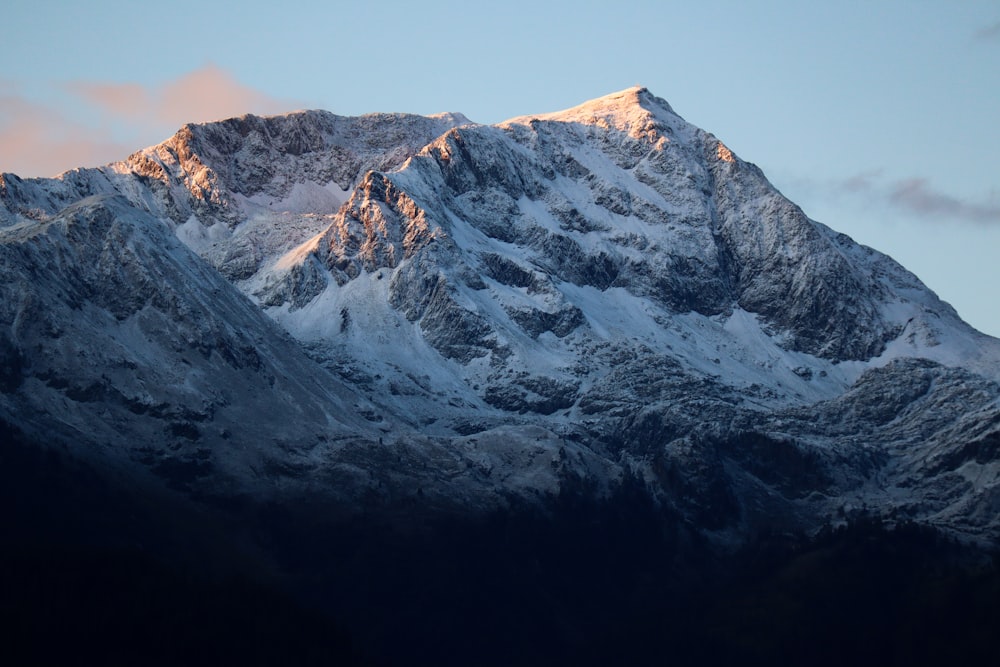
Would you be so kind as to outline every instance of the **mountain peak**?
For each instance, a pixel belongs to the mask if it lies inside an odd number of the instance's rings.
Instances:
[[[1000,342],[980,337],[901,266],[811,220],[754,169],[643,87],[633,87],[554,113],[455,129],[465,117],[377,114],[348,118],[325,112],[242,118],[184,127],[174,139],[109,168],[71,172],[58,179],[0,183],[0,422],[49,438],[53,423],[82,451],[106,452],[195,493],[221,488],[304,497],[319,488],[344,505],[489,510],[521,497],[531,504],[586,488],[609,498],[619,480],[634,479],[661,505],[713,539],[750,539],[759,525],[815,528],[863,503],[897,516],[999,541],[997,458]]]
[[[432,114],[426,117],[435,120],[449,122],[455,127],[465,125],[474,124],[474,121],[470,120],[467,116],[459,112],[442,112],[440,113]]]
[[[653,95],[648,89],[642,86],[635,86],[594,99],[564,110],[548,113],[517,117],[507,121],[502,125],[515,124],[522,124],[536,120],[593,125],[618,129],[633,134],[649,131],[651,123],[661,122],[672,126],[681,120],[666,101]]]

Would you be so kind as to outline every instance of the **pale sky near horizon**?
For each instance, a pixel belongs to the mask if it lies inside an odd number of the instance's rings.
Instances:
[[[4,64],[0,72],[0,171],[27,176],[54,175],[69,168],[107,163],[166,138],[183,124],[248,113],[275,113],[301,108],[324,108],[344,116],[384,110],[429,113],[459,110],[475,122],[494,123],[512,116],[558,110],[637,84],[645,85],[689,121],[715,134],[742,158],[758,164],[773,183],[811,217],[899,260],[978,329],[1000,337],[1000,168],[1000,1],[876,0],[837,3],[619,0],[615,3],[511,0],[502,4],[437,0],[362,2],[198,2],[178,0],[160,5],[120,1],[7,0],[0,14]]]

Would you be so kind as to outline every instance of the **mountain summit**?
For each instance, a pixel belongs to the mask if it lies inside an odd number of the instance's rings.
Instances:
[[[1000,341],[978,333],[901,265],[812,219],[714,136],[684,121],[662,100],[638,86],[560,112],[518,117],[490,127],[459,115],[374,114],[349,119],[318,110],[184,126],[171,139],[102,168],[73,170],[51,180],[0,175],[0,422],[14,536],[45,544],[132,545],[180,563],[238,563],[355,622],[371,645],[422,647],[405,664],[469,664],[426,638],[438,627],[466,628],[460,642],[482,649],[490,642],[468,623],[482,615],[499,632],[544,634],[578,658],[589,654],[585,637],[633,636],[682,591],[718,575],[725,558],[772,549],[777,536],[829,536],[838,525],[910,526],[990,549],[1000,544]],[[592,607],[638,605],[610,629],[595,627]],[[521,642],[497,664],[556,659]],[[479,583],[451,586],[461,572]],[[601,584],[594,571],[622,575]]]
[[[644,87],[638,86],[592,100],[563,111],[518,117],[509,120],[500,125],[529,123],[533,120],[551,121],[583,124],[615,129],[637,138],[648,136],[647,132],[656,131],[655,124],[659,123],[674,128],[681,125],[687,125],[673,110],[666,101],[653,95]]]
[[[169,140],[107,167],[71,171],[55,179],[22,179],[5,173],[0,189],[3,290],[0,344],[4,360],[3,418],[33,438],[67,447],[72,456],[160,476],[186,494],[266,488],[333,499],[348,511],[371,503],[389,508],[421,491],[429,505],[491,509],[517,497],[544,504],[569,483],[585,479],[598,497],[637,477],[655,501],[715,535],[738,541],[767,521],[799,529],[819,526],[850,505],[933,523],[977,539],[997,539],[995,448],[999,342],[967,327],[950,308],[894,261],[811,219],[719,140],[679,118],[666,102],[637,86],[557,113],[518,117],[495,126],[474,125],[458,113],[427,117],[388,113],[349,119],[318,111],[186,126]]]

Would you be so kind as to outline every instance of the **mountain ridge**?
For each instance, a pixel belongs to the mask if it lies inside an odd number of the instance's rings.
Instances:
[[[361,664],[464,665],[759,662],[763,664],[870,662],[941,663],[944,655],[992,656],[1000,527],[1000,341],[975,331],[905,267],[810,218],[769,183],[762,172],[642,87],[635,87],[564,110],[479,126],[458,115],[375,114],[352,119],[314,111],[187,125],[166,141],[107,166],[40,180],[0,174],[0,466],[4,531],[0,537],[8,594],[0,609],[22,645],[69,662],[156,662],[162,643],[188,661],[244,654],[261,663],[289,655]]]
[[[541,504],[582,478],[605,494],[628,476],[640,478],[652,497],[722,543],[739,543],[767,520],[813,530],[849,505],[940,524],[965,535],[996,539],[1000,524],[988,511],[998,488],[993,457],[1000,342],[977,333],[895,261],[813,221],[717,138],[689,124],[645,88],[633,87],[560,112],[512,118],[494,126],[473,124],[458,113],[429,117],[387,113],[350,118],[315,111],[187,125],[170,139],[106,167],[70,171],[55,179],[4,177],[0,187],[0,239],[6,248],[41,247],[32,258],[10,249],[2,266],[9,289],[1,349],[10,362],[4,380],[4,419],[41,436],[48,411],[61,402],[78,415],[73,437],[101,440],[142,470],[182,465],[186,478],[167,480],[188,494],[227,481],[236,489],[268,484],[293,497],[315,493],[355,507],[399,501],[490,509],[520,498]],[[250,392],[226,403],[256,405],[280,384],[272,406],[230,421],[226,406],[195,406],[194,393],[136,404],[136,387],[188,363],[184,348],[204,349],[194,367],[207,378],[223,377],[224,349],[243,350],[269,373],[241,371]],[[139,364],[130,349],[81,367],[64,354],[65,346],[82,349],[138,313],[154,318],[171,345]],[[58,250],[67,221],[90,228],[129,217],[139,235],[93,237],[116,268]],[[134,303],[115,270],[142,270],[162,252],[179,268],[136,283],[151,295]],[[24,292],[49,305],[51,327],[25,333]],[[901,396],[889,416],[859,410],[854,396]],[[42,293],[27,287],[38,266],[51,262],[67,271]],[[910,374],[928,377],[929,408],[916,411],[925,395],[899,389]],[[138,433],[166,453],[143,453],[124,444]],[[221,432],[237,433],[256,455],[241,455]],[[240,331],[269,330],[265,348]],[[225,292],[226,312],[213,313],[213,300]],[[81,325],[79,303],[98,310]],[[102,374],[101,364],[118,364],[127,371]],[[298,423],[301,432],[281,433],[281,422]],[[966,414],[947,416],[967,396]],[[948,365],[973,373],[960,382]],[[709,519],[703,507],[729,508]],[[273,331],[247,308],[279,325]],[[85,285],[78,295],[58,285]],[[846,432],[830,414],[849,421]]]

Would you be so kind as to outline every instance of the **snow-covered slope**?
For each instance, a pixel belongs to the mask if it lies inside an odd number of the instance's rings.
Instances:
[[[644,89],[633,88],[557,113],[516,118],[495,126],[474,125],[459,115],[337,117],[320,111],[186,126],[170,140],[108,167],[31,181],[4,174],[0,187],[4,287],[4,418],[37,430],[52,415],[89,446],[100,441],[132,462],[153,467],[177,439],[244,485],[265,477],[272,486],[369,503],[419,497],[424,504],[494,508],[514,496],[540,502],[583,478],[601,495],[625,476],[639,476],[653,497],[717,539],[740,539],[767,524],[809,529],[855,508],[926,521],[984,539],[997,539],[1000,342],[973,330],[901,265],[811,219],[770,185],[762,173]],[[128,443],[140,433],[155,451],[145,460]],[[168,435],[155,436],[151,410],[168,422]],[[245,386],[237,396],[218,389]]]
[[[291,340],[216,273],[177,241],[162,223],[132,208],[120,197],[96,196],[83,199],[45,222],[0,229],[2,265],[8,279],[3,282],[0,345],[4,353],[5,391],[1,398],[4,415],[40,440],[67,446],[80,458],[121,462],[140,461],[159,474],[187,482],[203,477],[232,483],[238,491],[268,493],[271,484],[265,471],[270,461],[304,458],[334,440],[375,438],[376,428],[358,415],[364,405],[351,391],[317,370]]]

